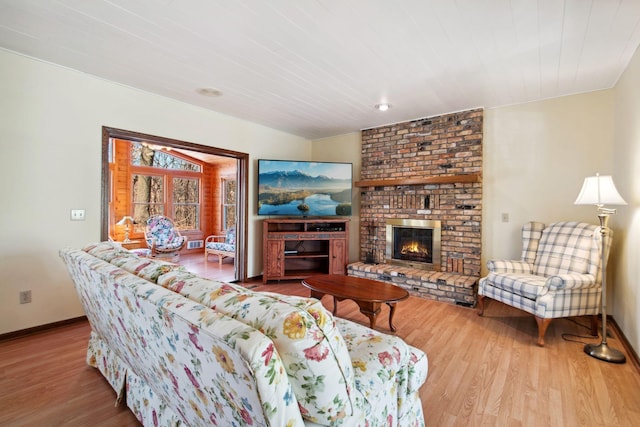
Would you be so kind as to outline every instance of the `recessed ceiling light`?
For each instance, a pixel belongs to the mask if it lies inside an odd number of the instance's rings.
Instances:
[[[387,103],[381,103],[375,105],[375,108],[381,111],[387,111],[390,107],[391,109],[391,105]]]
[[[209,87],[204,87],[206,88],[200,88],[195,91],[201,95],[211,97],[218,97],[222,95],[221,91],[217,89]]]

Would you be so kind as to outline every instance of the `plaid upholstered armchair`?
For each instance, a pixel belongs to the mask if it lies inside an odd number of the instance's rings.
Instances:
[[[547,226],[539,222],[529,222],[523,226],[522,233],[523,244],[521,260],[490,260],[487,264],[489,274],[480,280],[478,292],[478,313],[481,317],[484,313],[484,298],[488,297],[525,311],[534,315],[538,326],[537,345],[544,346],[544,336],[552,318],[591,315],[591,334],[597,337],[598,329],[597,317],[601,309],[601,234],[598,226],[579,222],[560,222]],[[608,230],[605,244],[605,261],[611,244],[612,232]]]
[[[181,235],[171,219],[165,216],[155,215],[147,219],[145,233],[145,240],[151,252],[151,257],[168,256],[179,256],[179,252],[187,243],[187,238]]]

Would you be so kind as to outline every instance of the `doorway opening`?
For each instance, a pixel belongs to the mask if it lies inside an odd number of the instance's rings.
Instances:
[[[200,241],[212,234],[219,234],[231,226],[236,227],[236,255],[234,259],[235,281],[245,281],[247,277],[247,261],[246,257],[248,209],[248,154],[214,147],[108,127],[102,128],[101,240],[118,239],[122,226],[118,224],[120,217],[129,216],[134,217],[135,205],[139,209],[142,201],[142,212],[161,211],[170,216],[177,216],[181,221],[184,232],[193,241]],[[126,164],[116,165],[115,160],[116,146],[123,152],[131,152],[128,147],[143,147],[158,154],[159,158],[178,158],[178,171],[168,172],[164,175],[156,173],[148,164],[130,166],[132,159],[126,159]],[[168,188],[157,189],[156,193],[167,200],[133,200],[134,185],[139,185],[141,178],[151,183],[161,183]],[[176,189],[178,185],[191,189],[188,197],[181,197]],[[202,170],[196,170],[192,167],[185,167],[182,160],[203,165]],[[143,224],[133,224],[133,236],[141,236]],[[190,247],[194,250],[200,249],[196,243]],[[233,191],[233,199],[227,197]]]

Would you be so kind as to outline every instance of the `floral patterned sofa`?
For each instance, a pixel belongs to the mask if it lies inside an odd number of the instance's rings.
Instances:
[[[117,393],[117,401],[125,403],[144,425],[295,426],[424,426],[424,419],[418,391],[426,380],[428,364],[426,355],[397,337],[381,333],[355,323],[335,317],[315,299],[252,291],[238,285],[218,282],[200,277],[175,264],[139,257],[107,241],[78,249],[63,249],[59,253],[67,265],[92,328],[86,362],[100,370]]]

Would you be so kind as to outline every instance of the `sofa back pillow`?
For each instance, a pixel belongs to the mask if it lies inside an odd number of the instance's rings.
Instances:
[[[104,241],[87,245],[82,250],[97,258],[110,263],[114,259],[118,257],[127,256],[131,255],[128,251],[121,247],[113,243],[108,241]]]
[[[274,293],[254,292],[238,286],[204,279],[187,272],[171,272],[160,277],[158,283],[190,299],[238,320],[259,330],[272,339],[286,369],[303,416],[307,420],[324,425],[335,425],[340,418],[350,416],[359,409],[354,406],[356,389],[353,368],[346,344],[336,325],[333,317],[317,299],[286,296]]]
[[[160,276],[174,270],[181,271],[185,271],[184,267],[179,265],[158,260],[140,257],[133,253],[121,247],[110,242],[101,242],[86,246],[83,250],[93,256],[111,264],[121,268],[126,271],[151,282],[156,283]]]
[[[597,230],[596,226],[588,223],[568,222],[561,222],[552,224],[543,230],[533,268],[534,274],[548,277],[554,275],[570,273],[590,273],[595,274],[598,263],[598,246],[594,246],[594,234]]]

